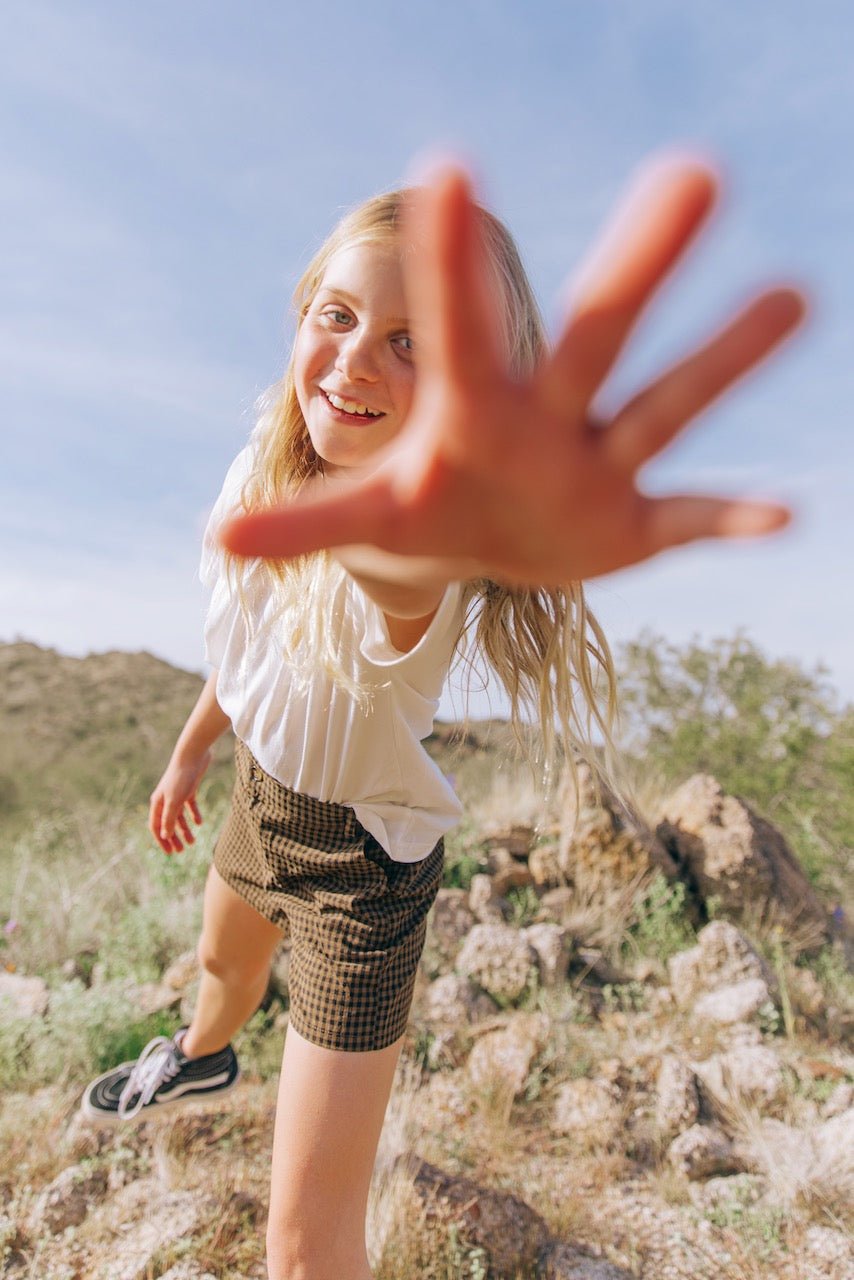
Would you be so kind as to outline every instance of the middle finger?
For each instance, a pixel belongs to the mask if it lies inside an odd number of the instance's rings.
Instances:
[[[582,421],[589,405],[610,370],[646,303],[682,254],[713,205],[716,194],[716,180],[711,171],[695,161],[655,162],[641,173],[576,278],[571,315],[550,359],[543,366],[538,381],[546,404],[558,414],[575,413]]]

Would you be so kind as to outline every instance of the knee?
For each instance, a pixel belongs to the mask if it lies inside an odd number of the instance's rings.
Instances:
[[[197,947],[197,957],[200,969],[225,983],[232,984],[250,985],[264,981],[270,976],[270,961],[259,965],[257,959],[250,959],[232,951],[225,951],[213,943],[202,934]]]

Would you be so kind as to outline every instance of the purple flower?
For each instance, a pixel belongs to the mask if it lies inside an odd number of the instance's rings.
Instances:
[[[9,919],[4,926],[3,932],[8,936],[18,931],[20,927],[19,922],[14,919]]]

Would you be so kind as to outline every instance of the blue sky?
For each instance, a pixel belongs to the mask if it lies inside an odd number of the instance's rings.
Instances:
[[[589,600],[615,644],[651,627],[676,643],[745,631],[771,656],[825,664],[842,696],[854,697],[851,572],[854,445],[848,419],[854,392],[854,186],[850,57],[854,12],[847,4],[751,0],[738,4],[665,0],[562,1],[440,0],[428,6],[326,2],[83,4],[15,0],[5,8],[0,57],[2,268],[0,311],[3,465],[0,471],[0,639],[23,637],[70,652],[146,648],[185,667],[201,668],[204,597],[195,579],[200,533],[225,471],[251,427],[253,399],[278,375],[289,345],[288,296],[302,267],[345,207],[404,179],[414,155],[432,145],[450,146],[473,162],[483,197],[513,229],[545,313],[554,327],[567,280],[634,168],[649,153],[667,146],[694,147],[723,164],[727,194],[708,234],[650,311],[605,399],[614,404],[725,318],[754,288],[779,278],[806,285],[814,301],[810,325],[779,357],[724,399],[643,474],[650,492],[684,489],[783,498],[797,509],[794,526],[771,540],[697,545],[589,585]]]

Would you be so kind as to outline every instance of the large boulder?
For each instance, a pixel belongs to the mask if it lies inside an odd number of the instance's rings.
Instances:
[[[779,923],[804,952],[821,947],[831,935],[829,916],[780,832],[737,796],[727,795],[714,777],[698,773],[677,789],[661,806],[656,832],[702,900],[715,899],[724,913],[737,919],[760,917],[767,922]]]
[[[584,885],[587,892],[610,886],[634,883],[646,873],[662,872],[670,881],[678,877],[679,867],[659,836],[648,827],[642,818],[611,792],[602,780],[595,778],[588,764],[578,764],[579,795],[577,799],[568,776],[563,787],[562,833],[557,855],[559,869],[570,883]]]

